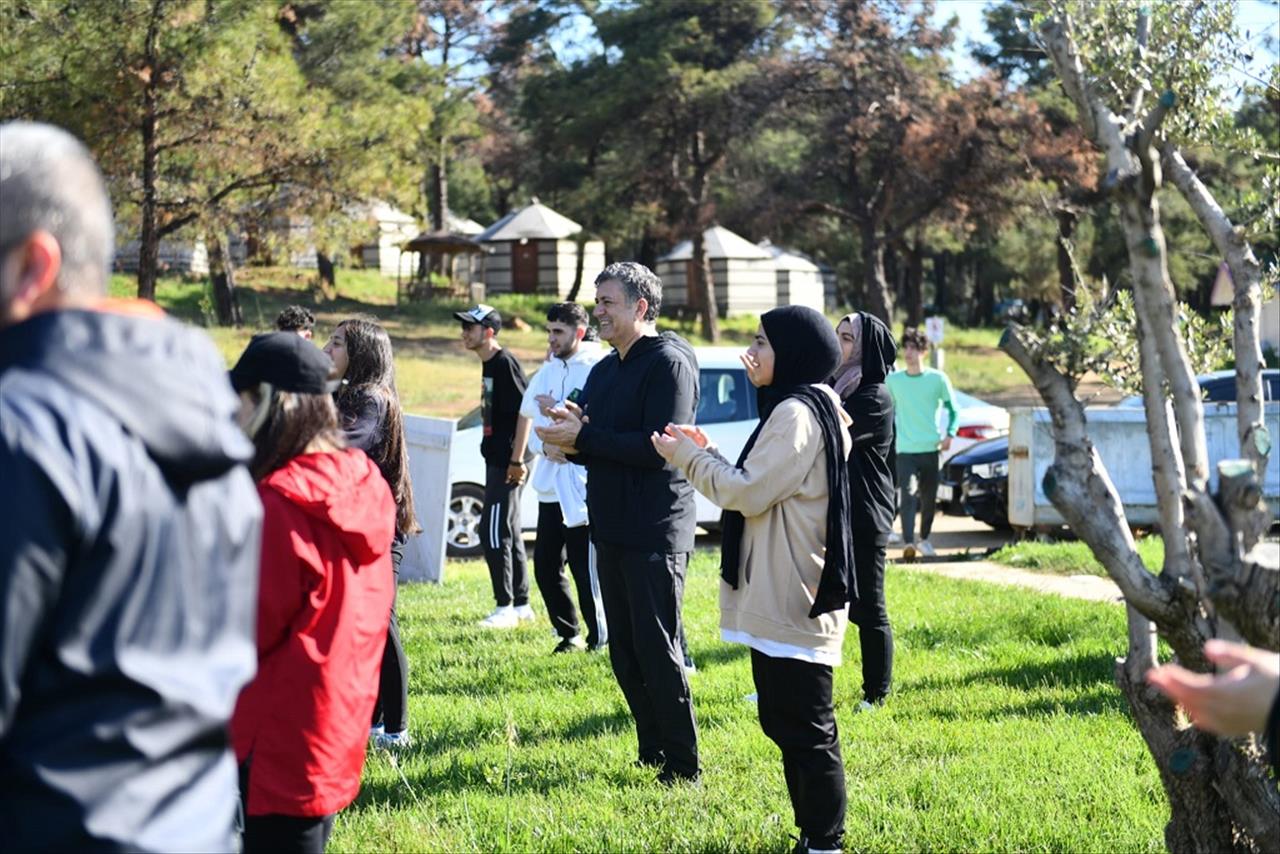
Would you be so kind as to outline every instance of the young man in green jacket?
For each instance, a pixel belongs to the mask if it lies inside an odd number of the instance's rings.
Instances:
[[[936,552],[929,540],[934,515],[939,471],[939,451],[947,451],[958,428],[958,413],[950,381],[942,371],[922,366],[929,345],[927,339],[919,329],[907,329],[902,338],[902,351],[907,366],[905,371],[892,372],[885,381],[894,401],[896,436],[896,470],[905,559],[913,559],[918,553],[930,558]],[[947,408],[948,420],[945,432],[940,431],[938,425],[938,407]],[[920,540],[916,542],[914,529],[918,501],[921,513]]]

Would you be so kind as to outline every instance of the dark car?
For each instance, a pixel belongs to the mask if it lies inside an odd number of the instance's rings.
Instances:
[[[995,528],[1008,528],[1008,436],[1002,436],[973,445],[949,459],[940,472],[938,502],[940,509],[950,515],[968,515]],[[1235,402],[1235,371],[1220,371],[1196,377],[1206,402]],[[1265,402],[1280,400],[1280,369],[1261,370]],[[1142,397],[1136,396],[1120,401],[1118,407],[1142,407]]]
[[[941,510],[950,515],[967,515],[995,528],[1007,528],[1008,484],[1008,436],[1001,436],[975,444],[951,457],[942,468],[939,481],[938,500]]]

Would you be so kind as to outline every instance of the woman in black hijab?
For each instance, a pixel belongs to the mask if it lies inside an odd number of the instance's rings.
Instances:
[[[781,748],[785,778],[802,841],[796,851],[827,851],[841,848],[846,804],[844,774],[832,699],[833,668],[839,665],[849,602],[856,598],[848,485],[849,421],[832,389],[820,384],[840,365],[840,346],[828,321],[813,309],[791,305],[767,312],[743,361],[756,390],[762,419],[734,465],[707,445],[705,434],[693,427],[671,425],[651,438],[659,454],[685,472],[693,486],[724,509],[720,602],[722,639],[749,646],[762,730]]]
[[[858,625],[863,679],[863,698],[859,708],[868,709],[883,702],[891,689],[893,641],[884,594],[885,549],[896,512],[894,405],[884,381],[896,357],[896,346],[891,332],[881,320],[861,311],[843,317],[836,328],[844,360],[831,382],[853,424],[850,428],[854,448],[848,460],[853,526],[854,565],[860,598],[850,607],[850,620]]]

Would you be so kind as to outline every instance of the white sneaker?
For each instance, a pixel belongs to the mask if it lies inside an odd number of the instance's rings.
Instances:
[[[931,543],[927,540],[921,540],[916,546],[918,550],[923,557],[931,558],[936,556],[936,552]]]
[[[758,692],[753,692],[745,696],[744,700],[751,703],[758,703]]]
[[[390,734],[385,732],[375,739],[374,746],[377,748],[393,751],[404,749],[412,746],[412,740],[407,730]]]
[[[537,616],[533,609],[527,604],[514,607],[514,612],[519,622],[531,622],[536,620]]]
[[[518,625],[519,619],[515,608],[511,606],[499,606],[491,614],[479,622],[480,626],[485,628],[500,629],[514,628]]]
[[[890,546],[900,546],[903,542],[903,538],[901,534],[897,532],[891,532],[886,543]]]

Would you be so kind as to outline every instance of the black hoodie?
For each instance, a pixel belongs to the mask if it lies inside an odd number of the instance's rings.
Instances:
[[[592,540],[648,552],[675,553],[693,551],[696,519],[693,488],[679,469],[666,463],[651,445],[650,435],[671,423],[692,424],[698,399],[698,374],[690,347],[675,335],[666,333],[660,336],[644,336],[634,342],[623,360],[615,350],[594,366],[582,391],[583,413],[590,418],[576,439],[577,461],[588,468],[587,498]]]
[[[884,382],[896,358],[896,346],[891,331],[875,317],[862,312],[862,378],[859,387],[843,401],[844,409],[854,421],[850,429],[854,444],[849,459],[850,488],[855,540],[886,544],[896,513],[895,436],[893,400]]]
[[[226,727],[238,694],[256,670],[255,616],[261,509],[246,463],[253,448],[233,421],[237,404],[218,353],[203,335],[165,318],[70,310],[45,313],[0,332],[0,831],[11,850],[109,848],[137,850],[231,850],[237,773],[227,747]]]

